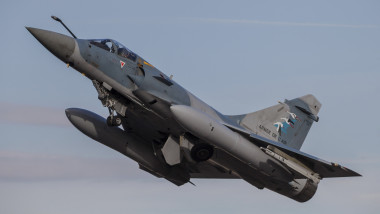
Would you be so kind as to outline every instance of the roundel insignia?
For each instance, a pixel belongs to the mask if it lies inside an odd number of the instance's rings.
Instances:
[[[126,63],[120,60],[121,69],[122,68],[123,68],[125,64]]]

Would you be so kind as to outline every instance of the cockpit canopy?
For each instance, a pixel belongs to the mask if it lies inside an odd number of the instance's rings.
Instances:
[[[111,39],[96,39],[94,40],[90,40],[90,42],[91,44],[103,49],[112,53],[115,53],[122,57],[126,58],[135,62],[138,56],[123,45],[116,41]]]

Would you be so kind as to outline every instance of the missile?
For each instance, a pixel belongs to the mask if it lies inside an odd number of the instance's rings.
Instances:
[[[243,137],[239,134],[231,130],[210,116],[190,106],[178,105],[174,105],[170,107],[176,121],[185,129],[195,136],[221,149],[255,169],[269,176],[271,176],[279,180],[286,182],[293,180],[293,176],[291,172],[278,162],[278,161],[267,155],[257,146]]]
[[[181,185],[189,181],[189,176],[178,176],[183,174],[180,168],[172,167],[162,163],[154,154],[152,146],[134,134],[124,132],[121,128],[107,126],[106,119],[94,113],[84,109],[74,108],[70,108],[65,110],[66,115],[70,122],[81,132],[94,140],[107,146],[123,154],[139,163],[141,169],[159,177],[163,177],[177,185]]]

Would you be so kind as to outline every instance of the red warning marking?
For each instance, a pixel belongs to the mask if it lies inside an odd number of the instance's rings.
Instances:
[[[123,67],[125,64],[126,63],[120,60],[120,64],[122,69]]]

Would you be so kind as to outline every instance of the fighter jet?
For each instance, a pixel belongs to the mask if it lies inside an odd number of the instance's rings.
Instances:
[[[320,159],[300,151],[302,145],[313,123],[319,120],[318,114],[322,104],[311,94],[282,102],[268,108],[247,114],[235,115],[224,115],[213,108],[182,87],[170,77],[166,75],[143,58],[120,43],[112,39],[78,39],[59,18],[52,16],[55,20],[61,22],[73,37],[46,30],[26,27],[29,32],[47,49],[59,59],[82,74],[90,80],[97,91],[99,100],[109,111],[109,116],[104,118],[88,110],[77,108],[66,108],[67,118],[76,128],[89,137],[121,153],[137,162],[141,169],[159,178],[163,178],[179,186],[188,183],[192,184],[191,179],[242,179],[259,189],[266,188],[300,202],[305,202],[313,197],[322,178],[360,176],[359,174],[338,164]]]

